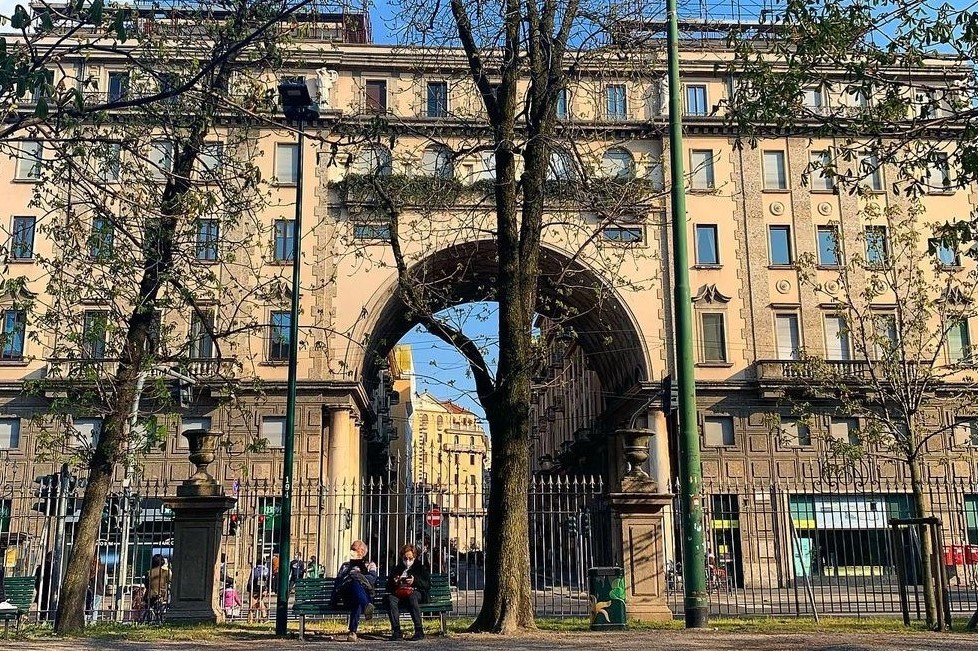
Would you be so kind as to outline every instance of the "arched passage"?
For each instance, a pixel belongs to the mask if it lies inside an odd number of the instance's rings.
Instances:
[[[590,368],[597,373],[606,392],[612,396],[622,396],[650,377],[649,355],[638,325],[618,292],[595,272],[562,252],[545,245],[541,253],[537,313],[559,321],[574,334],[587,356]],[[433,307],[435,311],[470,302],[494,300],[496,265],[496,247],[493,241],[481,240],[461,244],[434,252],[410,270],[412,277],[434,289],[439,301]],[[363,342],[365,351],[358,377],[369,386],[377,374],[377,363],[418,321],[398,296],[393,278],[378,294],[356,328],[353,341]]]

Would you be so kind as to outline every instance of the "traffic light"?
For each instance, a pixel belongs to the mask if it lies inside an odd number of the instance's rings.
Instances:
[[[567,519],[566,523],[568,534],[572,536],[576,536],[578,532],[578,519],[576,513]]]
[[[228,536],[236,536],[238,533],[238,529],[240,521],[240,516],[236,513],[232,513],[229,517],[228,532]]]
[[[591,533],[591,516],[589,511],[581,511],[581,527],[582,535],[588,537]]]
[[[175,405],[182,409],[190,407],[193,401],[193,383],[182,380],[177,380],[172,390],[172,400]]]
[[[37,477],[33,480],[37,486],[34,491],[35,496],[41,499],[33,505],[32,509],[43,513],[50,513],[54,506],[53,499],[56,495],[59,482],[59,474],[50,474]]]

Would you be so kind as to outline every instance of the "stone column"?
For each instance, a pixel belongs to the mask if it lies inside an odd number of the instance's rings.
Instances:
[[[659,492],[657,483],[642,467],[649,457],[649,438],[655,433],[650,429],[629,429],[616,432],[623,439],[625,460],[629,469],[621,481],[620,490],[609,495],[609,500],[620,524],[620,537],[626,588],[626,609],[629,617],[641,621],[667,621],[673,618],[666,601],[665,560],[663,555],[664,533],[663,509],[672,503],[672,494]]]
[[[334,572],[338,569],[341,561],[347,558],[346,550],[353,540],[340,513],[340,507],[348,508],[352,506],[351,497],[355,481],[359,476],[359,444],[351,408],[347,407],[339,407],[330,409],[330,420],[327,455],[327,471],[326,484],[328,489],[326,527],[323,533],[325,537],[323,564],[327,573]]]
[[[214,459],[214,452],[220,433],[195,430],[183,433],[190,443],[190,459],[197,467],[195,474],[178,486],[176,496],[164,498],[164,502],[174,513],[173,565],[170,592],[170,604],[167,615],[167,621],[210,623],[218,623],[225,619],[219,596],[220,541],[224,522],[224,513],[235,505],[236,499],[225,496],[221,486],[205,469]]]

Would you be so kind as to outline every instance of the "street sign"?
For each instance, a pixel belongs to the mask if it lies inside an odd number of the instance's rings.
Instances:
[[[425,516],[425,520],[428,525],[434,528],[440,526],[442,522],[442,513],[438,507],[432,507]]]

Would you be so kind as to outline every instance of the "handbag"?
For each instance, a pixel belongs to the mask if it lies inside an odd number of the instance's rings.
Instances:
[[[402,585],[397,587],[394,591],[394,595],[399,599],[405,599],[409,598],[414,592],[414,588],[406,585]]]

